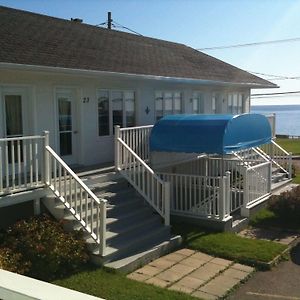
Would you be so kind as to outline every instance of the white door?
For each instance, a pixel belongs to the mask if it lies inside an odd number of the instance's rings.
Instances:
[[[57,112],[58,116],[57,118],[58,122],[57,126],[58,130],[58,150],[59,154],[62,158],[67,164],[77,164],[77,155],[76,151],[77,147],[76,109],[75,94],[70,90],[70,91],[61,91],[57,92],[56,100],[57,102]]]

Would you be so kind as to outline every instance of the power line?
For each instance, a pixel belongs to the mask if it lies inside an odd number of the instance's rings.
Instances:
[[[288,92],[283,92],[271,93],[267,93],[261,94],[263,93],[257,94],[251,94],[251,97],[260,98],[271,96],[278,96],[285,95],[296,94],[300,94],[300,91],[292,91]]]
[[[115,26],[115,27],[119,27],[127,30],[140,36],[144,36],[142,34],[136,31],[131,29],[128,27],[124,26],[119,23],[115,21],[112,22],[114,23],[119,26]]]
[[[200,51],[215,50],[223,49],[236,48],[253,46],[267,45],[270,44],[282,43],[291,42],[295,42],[300,41],[300,37],[296,37],[296,38],[285,39],[277,40],[265,41],[261,42],[257,42],[241,44],[237,44],[220,46],[202,48],[195,49]]]

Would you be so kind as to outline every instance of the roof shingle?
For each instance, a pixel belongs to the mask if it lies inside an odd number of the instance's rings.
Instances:
[[[33,13],[0,6],[0,62],[42,66],[58,67],[135,74],[151,75],[169,77],[208,80],[241,84],[249,84],[255,86],[274,87],[275,85],[267,81],[215,58],[198,51],[185,45],[131,34],[114,30],[110,30],[93,26]]]

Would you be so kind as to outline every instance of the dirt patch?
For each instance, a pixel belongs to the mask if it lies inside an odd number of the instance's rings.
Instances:
[[[254,228],[249,228],[240,232],[239,235],[243,237],[254,239],[260,239],[272,241],[280,243],[285,245],[289,245],[293,243],[299,236],[299,234],[295,232],[286,231],[274,229]]]

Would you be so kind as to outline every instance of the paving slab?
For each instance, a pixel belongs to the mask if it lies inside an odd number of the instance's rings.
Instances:
[[[181,261],[180,264],[182,264],[193,267],[198,268],[206,263],[207,262],[199,259],[198,259],[190,257],[187,257],[187,258]]]
[[[155,260],[143,267],[128,275],[128,278],[165,288],[189,294],[195,297],[207,300],[214,300],[222,297],[239,282],[247,277],[250,273],[255,270],[251,267],[242,265],[226,259],[218,258],[199,252],[187,249],[182,249]]]
[[[212,263],[217,264],[222,266],[227,267],[232,264],[232,261],[220,258],[214,257],[216,258],[214,258],[209,262]]]
[[[250,266],[244,265],[237,263],[234,264],[230,267],[234,269],[235,269],[249,273],[251,273],[255,270],[254,268]]]
[[[155,277],[165,281],[170,283],[170,284],[175,282],[182,278],[184,275],[181,274],[173,271],[167,270],[164,271]]]
[[[178,262],[184,259],[185,257],[186,259],[186,255],[183,255],[175,252],[170,254],[169,254],[165,256],[164,255],[164,259],[169,260],[174,262]]]
[[[220,274],[222,275],[218,276],[210,281],[199,289],[201,291],[218,297],[222,297],[225,294],[237,284],[241,281],[238,279],[227,276]]]
[[[245,272],[232,268],[228,268],[228,269],[224,271],[223,275],[226,276],[241,280],[244,280],[248,275],[249,277],[249,273]]]
[[[177,250],[175,253],[180,254],[187,256],[190,256],[196,252],[195,250],[191,250],[191,249],[184,248],[184,249]]]
[[[130,279],[143,282],[144,281],[145,281],[150,278],[151,278],[151,276],[142,274],[139,274],[135,272],[132,273],[126,276]]]
[[[204,293],[206,292],[198,291],[194,291],[196,292],[192,293],[192,296],[202,299],[207,300],[217,300],[218,298],[219,297],[210,294]]]
[[[169,268],[175,264],[177,262],[170,260],[168,260],[163,257],[158,259],[157,259],[149,263],[149,265],[160,269],[163,270]]]
[[[226,267],[219,265],[211,263],[207,263],[190,274],[191,278],[192,277],[206,281],[215,276],[221,271],[225,269]]]
[[[169,285],[169,282],[166,281],[156,277],[152,277],[152,278],[146,280],[145,282],[149,284],[150,284],[164,288]]]
[[[178,283],[177,283],[169,287],[168,288],[168,289],[176,291],[185,293],[190,294],[195,290],[185,286],[183,286]]]
[[[190,276],[185,276],[180,280],[176,283],[182,286],[184,286],[190,288],[194,290],[198,289],[199,287],[205,283],[205,281],[200,279],[195,278]]]
[[[135,271],[135,273],[142,274],[142,275],[146,275],[146,276],[148,275],[152,277],[153,276],[154,276],[162,271],[162,270],[156,267],[149,265],[147,265]]]

